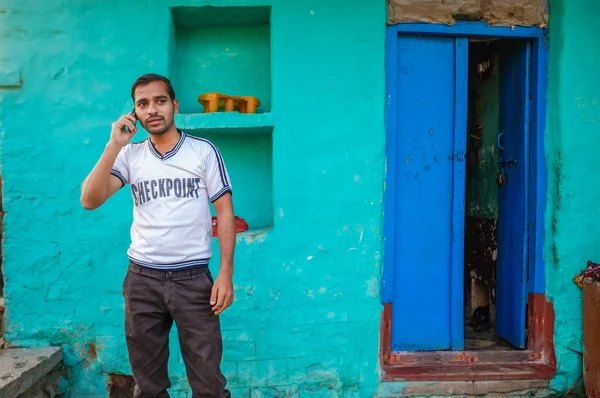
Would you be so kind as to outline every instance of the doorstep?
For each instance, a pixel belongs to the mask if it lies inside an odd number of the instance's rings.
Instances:
[[[15,397],[25,392],[41,379],[53,370],[62,360],[62,350],[58,347],[42,347],[40,348],[13,348],[0,350],[0,397]]]
[[[555,368],[548,364],[537,362],[529,363],[498,363],[456,364],[455,365],[445,364],[441,367],[439,364],[386,366],[383,380],[439,381],[462,381],[517,380],[549,380],[555,374]]]
[[[475,382],[459,381],[425,382],[406,382],[402,383],[388,382],[381,383],[376,397],[381,398],[412,397],[447,396],[455,397],[466,396],[483,396],[504,397],[527,396],[554,396],[549,389],[549,380],[519,380],[501,381],[495,380],[493,381],[479,381]]]
[[[526,350],[480,350],[478,351],[447,351],[408,353],[396,353],[382,356],[382,366],[385,372],[382,380],[442,381],[518,380],[547,380],[553,377],[556,367],[545,362],[542,356],[537,353]]]
[[[551,304],[547,302],[544,295],[529,295],[530,308],[529,323],[530,336],[528,342],[532,350],[490,350],[411,352],[395,352],[391,350],[391,304],[385,304],[382,315],[380,357],[383,381],[430,381],[434,382],[445,381],[461,381],[465,382],[482,381],[497,381],[518,380],[531,381],[550,380],[556,372],[556,363],[553,344],[553,334],[554,312]]]

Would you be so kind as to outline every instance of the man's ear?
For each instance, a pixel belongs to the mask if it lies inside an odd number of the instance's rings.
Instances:
[[[179,103],[177,99],[175,99],[174,101],[173,99],[174,109],[174,113],[177,114],[179,113]]]

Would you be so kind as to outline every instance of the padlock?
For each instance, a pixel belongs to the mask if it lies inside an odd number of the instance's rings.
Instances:
[[[496,180],[499,187],[501,187],[505,182],[505,178],[502,172],[499,172]]]

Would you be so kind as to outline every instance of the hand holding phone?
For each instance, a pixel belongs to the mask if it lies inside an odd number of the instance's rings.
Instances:
[[[112,124],[110,141],[117,144],[121,146],[125,146],[130,142],[132,138],[138,131],[137,123],[138,119],[135,113],[135,107],[131,112],[122,116]]]

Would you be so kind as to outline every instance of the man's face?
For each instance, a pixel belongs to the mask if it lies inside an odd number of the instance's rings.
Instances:
[[[178,101],[170,98],[165,84],[159,80],[145,85],[137,87],[134,95],[135,101],[136,115],[143,127],[149,134],[156,135],[161,135],[168,131],[174,124],[174,114],[178,112]]]

